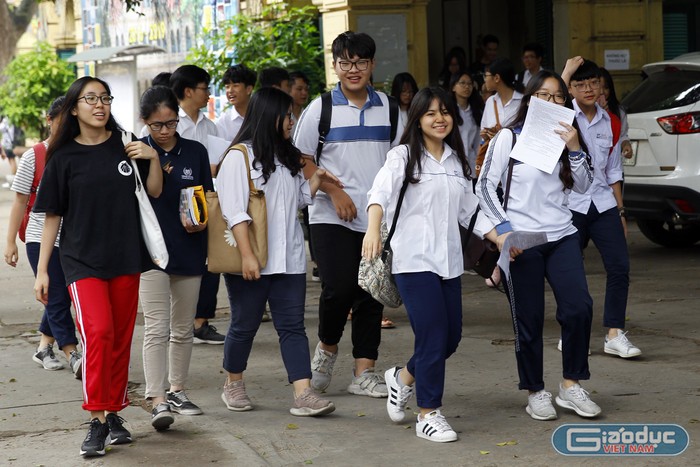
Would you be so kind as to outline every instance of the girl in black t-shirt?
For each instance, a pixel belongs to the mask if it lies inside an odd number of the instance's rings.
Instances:
[[[49,283],[47,268],[62,217],[60,257],[74,306],[83,349],[83,408],[91,413],[90,428],[79,453],[85,456],[104,455],[108,444],[131,443],[131,435],[122,425],[123,420],[116,413],[128,406],[127,385],[131,343],[137,308],[139,279],[144,262],[138,206],[135,194],[136,183],[130,158],[135,160],[150,196],[158,197],[162,189],[163,179],[156,150],[141,142],[132,142],[123,146],[119,126],[111,113],[112,98],[108,84],[98,78],[84,77],[74,82],[69,89],[59,115],[59,123],[47,151],[47,162],[34,210],[46,213],[36,280],[34,289],[38,300],[46,305]]]

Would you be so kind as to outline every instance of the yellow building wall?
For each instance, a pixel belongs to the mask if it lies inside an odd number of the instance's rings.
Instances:
[[[600,66],[605,66],[605,50],[629,50],[629,69],[611,71],[619,99],[641,81],[641,67],[647,63],[663,60],[663,33],[662,0],[629,1],[621,0],[554,0],[554,35],[554,62],[562,67],[568,57],[579,55],[594,61]]]
[[[69,0],[62,2],[41,2],[38,7],[38,11],[27,30],[21,37],[17,46],[17,53],[22,53],[33,50],[35,45],[39,41],[46,41],[57,49],[66,49],[75,48],[82,49],[82,30],[80,12],[80,0]]]

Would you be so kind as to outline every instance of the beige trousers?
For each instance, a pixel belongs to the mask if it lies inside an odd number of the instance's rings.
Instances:
[[[159,270],[152,270],[141,274],[139,294],[145,322],[144,330],[143,359],[146,385],[145,394],[146,398],[163,397],[170,386],[184,386],[188,375],[193,343],[193,323],[202,276],[185,276],[171,275]]]

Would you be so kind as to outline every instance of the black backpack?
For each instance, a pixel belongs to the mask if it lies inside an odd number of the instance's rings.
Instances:
[[[319,164],[321,155],[326,137],[330,129],[332,113],[332,105],[331,92],[326,92],[321,95],[322,108],[318,126],[319,138],[315,156],[316,165]],[[390,143],[394,141],[397,131],[399,110],[398,101],[392,96],[388,96],[390,123],[391,127],[390,134]]]

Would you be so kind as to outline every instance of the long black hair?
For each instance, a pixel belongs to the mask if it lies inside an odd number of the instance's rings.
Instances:
[[[410,73],[406,72],[403,72],[396,74],[392,82],[391,92],[391,96],[395,98],[401,106],[401,93],[402,93],[404,84],[409,84],[414,96],[418,91],[418,87],[416,82],[414,78]]]
[[[621,118],[620,107],[620,103],[616,95],[613,79],[609,71],[602,67],[600,68],[601,76],[605,80],[605,84],[609,91],[609,95],[607,101],[608,109],[619,118]]]
[[[560,92],[566,97],[565,107],[573,110],[573,103],[567,87],[561,76],[554,72],[546,70],[542,70],[531,78],[524,93],[520,106],[516,115],[509,127],[510,129],[521,128],[525,121],[530,101],[532,97],[543,85],[545,80],[552,78],[556,79],[559,85]],[[560,159],[561,165],[559,177],[566,189],[571,189],[574,183],[568,156],[568,149],[564,147]],[[576,118],[571,125],[577,130],[579,142],[582,150],[586,153],[587,162],[592,169],[590,157],[587,146],[581,135],[580,129],[577,123]]]
[[[80,128],[78,120],[76,116],[72,114],[72,110],[78,105],[78,99],[87,85],[92,82],[98,82],[104,87],[108,95],[111,95],[109,85],[101,79],[89,76],[85,76],[74,81],[69,88],[65,95],[65,99],[58,114],[59,120],[57,127],[55,129],[47,150],[46,161],[48,161],[56,150],[70,142],[80,134]],[[116,121],[109,105],[104,107],[109,107],[109,117],[105,127],[106,131],[122,131],[121,127]]]
[[[261,165],[265,184],[268,180],[271,173],[275,171],[275,155],[280,163],[289,169],[293,176],[297,175],[303,167],[301,160],[301,153],[293,144],[290,139],[284,139],[284,121],[290,111],[292,99],[289,94],[276,88],[267,87],[260,89],[254,93],[251,99],[241,128],[231,143],[231,147],[240,143],[251,144],[255,156],[250,166],[255,167],[256,163]]]
[[[428,87],[420,90],[414,98],[408,111],[407,123],[403,134],[399,143],[408,145],[409,151],[408,161],[405,174],[410,183],[417,183],[423,170],[421,161],[425,147],[423,133],[420,127],[420,119],[428,112],[433,100],[437,100],[442,108],[447,110],[453,121],[452,131],[445,137],[444,142],[448,144],[457,155],[461,165],[463,174],[466,178],[471,178],[471,173],[461,137],[456,124],[457,109],[455,104],[444,89],[437,87]]]
[[[462,76],[468,76],[472,82],[472,91],[468,99],[468,103],[477,127],[480,125],[484,110],[484,102],[478,88],[478,82],[470,71],[466,70],[460,70],[460,71],[452,75],[449,82],[448,90],[456,105],[458,102],[455,92],[453,90],[455,86],[459,81]],[[464,123],[459,112],[457,114],[457,125],[460,126]]]
[[[157,85],[147,89],[143,94],[142,94],[139,105],[140,118],[145,121],[162,106],[171,110],[178,114],[179,110],[179,107],[177,99],[172,89],[166,86]]]

